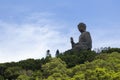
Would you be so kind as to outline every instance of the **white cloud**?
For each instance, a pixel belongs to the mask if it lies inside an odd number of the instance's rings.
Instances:
[[[52,18],[53,16],[54,18],[55,14],[43,13],[38,14],[32,14],[31,16],[27,16],[20,25],[20,23],[11,23],[0,21],[0,63],[3,62],[17,61],[29,58],[41,58],[45,56],[46,54],[46,50],[49,49],[51,50],[51,54],[54,55],[56,50],[58,49],[62,52],[71,48],[70,42],[69,38],[72,36],[74,38],[75,42],[78,42],[78,38],[80,34],[77,30],[77,27],[74,27],[74,28],[69,25],[65,24],[67,23],[62,23]],[[119,47],[120,45],[120,39],[119,34],[120,34],[118,25],[114,25],[114,24],[106,28],[105,26],[102,26],[102,28],[99,26],[93,26],[88,28],[91,33],[91,34],[93,41],[93,49],[96,48],[111,46],[112,47]]]
[[[102,27],[98,26],[95,28],[95,26],[93,30],[92,28],[93,45],[93,50],[94,48],[107,47],[118,47],[119,49],[120,45],[120,36],[119,38],[120,31],[119,33],[120,28],[117,26],[120,26],[112,23],[111,25],[103,25]]]
[[[23,59],[30,58],[41,58],[45,56],[46,54],[46,50],[49,49],[50,49],[53,56],[55,54],[55,50],[60,49],[60,51],[64,51],[70,47],[69,45],[68,38],[67,39],[68,34],[64,34],[64,32],[62,32],[59,30],[65,28],[65,25],[61,25],[60,23],[57,23],[54,21],[53,20],[42,17],[41,18],[37,17],[31,17],[33,18],[28,20],[36,20],[34,21],[28,21],[24,22],[21,24],[13,23],[13,24],[5,22],[0,21],[0,38],[1,36],[0,43],[0,62],[18,61]]]

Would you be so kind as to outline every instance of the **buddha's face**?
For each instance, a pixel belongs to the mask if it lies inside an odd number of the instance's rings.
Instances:
[[[86,30],[84,26],[78,26],[78,30],[82,33],[82,32],[86,32],[84,31]]]

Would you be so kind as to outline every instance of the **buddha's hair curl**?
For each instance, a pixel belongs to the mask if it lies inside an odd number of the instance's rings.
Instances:
[[[82,22],[78,24],[78,28],[84,28],[86,31],[86,24]]]

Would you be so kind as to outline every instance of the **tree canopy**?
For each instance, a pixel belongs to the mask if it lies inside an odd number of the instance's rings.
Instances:
[[[61,53],[57,54],[57,56],[53,58],[53,57],[47,55],[45,58],[39,59],[31,59],[23,60],[18,62],[2,63],[0,65],[0,80],[7,80],[5,79],[12,80],[16,80],[14,79],[23,80],[120,80],[120,49],[118,48],[110,48],[108,49],[104,49],[99,53],[98,53],[94,51],[73,51],[69,50],[63,53]]]

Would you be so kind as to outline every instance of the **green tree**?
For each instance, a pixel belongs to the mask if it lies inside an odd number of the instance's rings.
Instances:
[[[20,75],[16,78],[19,80],[30,80],[30,77],[26,75]]]
[[[38,80],[42,80],[42,72],[39,70],[35,71],[34,71],[32,75],[32,79]]]
[[[4,77],[0,75],[0,80],[4,80]]]
[[[35,70],[37,65],[34,59],[26,59],[28,60],[23,60],[18,62],[18,65],[22,67],[23,69],[28,70]],[[33,67],[33,65],[34,65],[34,66]]]
[[[54,73],[66,74],[66,70],[67,70],[65,62],[63,61],[59,58],[53,58],[50,62],[45,64],[45,65],[42,66],[43,71],[43,75],[46,79],[48,76],[55,74]]]
[[[89,62],[94,60],[96,55],[97,54],[93,51],[84,50],[78,51],[73,50],[69,50],[65,52],[64,53],[59,55],[58,57],[62,59],[62,60],[66,62],[68,68],[74,67],[76,65],[85,63],[86,61],[90,61]]]
[[[22,75],[22,71],[23,71],[21,67],[9,67],[5,70],[4,75],[6,79],[10,79],[11,80],[12,79],[16,79],[21,73]]]

